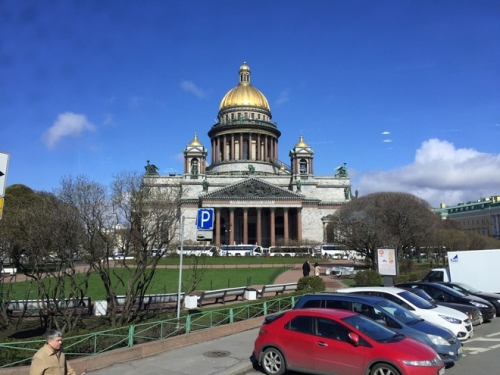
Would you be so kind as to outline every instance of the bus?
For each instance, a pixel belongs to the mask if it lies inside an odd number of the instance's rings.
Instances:
[[[219,251],[217,247],[212,245],[183,245],[183,256],[191,257],[210,256],[215,256],[219,255]],[[180,254],[181,250],[179,245],[174,252]]]
[[[270,246],[268,251],[269,256],[280,257],[309,257],[313,255],[313,248],[309,246]]]
[[[345,249],[345,245],[331,244],[322,244],[316,251],[316,253],[321,255],[322,258],[344,259],[348,259],[348,257],[349,251]]]
[[[220,256],[262,256],[264,251],[262,247],[258,245],[241,244],[239,245],[225,245],[221,246]]]

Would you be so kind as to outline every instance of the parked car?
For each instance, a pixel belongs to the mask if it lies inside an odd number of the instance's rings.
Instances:
[[[266,317],[254,345],[253,355],[267,375],[281,375],[290,370],[306,373],[346,375],[357,374],[373,375],[386,374],[424,375],[441,375],[445,373],[444,363],[436,352],[420,342],[393,331],[360,314],[341,310],[319,309],[297,309]]]
[[[464,341],[473,336],[473,327],[471,322],[466,315],[456,310],[441,306],[437,306],[433,305],[412,293],[406,290],[395,287],[357,287],[353,288],[339,289],[337,292],[365,294],[382,297],[390,300],[398,304],[415,313],[417,316],[430,322],[449,329],[457,336],[460,341]]]
[[[459,303],[477,307],[481,311],[484,321],[488,321],[494,318],[496,313],[494,306],[484,299],[470,295],[466,296],[466,295],[440,283],[424,282],[406,282],[395,285],[398,287],[407,288],[419,288],[423,290],[438,302],[442,301],[447,302]]]
[[[481,311],[477,307],[463,304],[449,302],[437,301],[434,299],[422,289],[416,288],[408,288],[401,286],[397,287],[408,290],[431,303],[431,304],[436,305],[448,307],[462,312],[468,316],[471,321],[473,326],[479,325],[483,323],[483,319]]]
[[[443,328],[419,318],[407,309],[384,298],[364,295],[354,295],[343,293],[315,293],[301,296],[295,305],[293,309],[304,308],[322,308],[339,309],[357,312],[372,319],[381,324],[385,325],[396,332],[415,339],[430,347],[438,353],[446,365],[450,365],[459,359],[462,355],[462,344],[450,330]]]
[[[491,303],[495,307],[496,311],[496,316],[500,316],[500,295],[495,293],[482,292],[467,284],[459,282],[443,282],[442,284],[447,286],[466,295],[472,295],[483,299]]]

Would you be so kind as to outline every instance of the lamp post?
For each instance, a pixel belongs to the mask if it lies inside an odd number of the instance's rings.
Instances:
[[[227,226],[225,226],[225,232],[226,252],[226,256],[229,256],[229,252],[228,248],[229,242],[228,244],[229,238],[229,234],[231,231],[231,226],[230,224]],[[229,230],[228,228],[229,226]]]
[[[180,255],[179,276],[178,288],[177,299],[177,325],[179,325],[180,314],[181,296],[182,273],[183,261],[183,251],[184,229],[184,215],[181,216],[180,235]]]

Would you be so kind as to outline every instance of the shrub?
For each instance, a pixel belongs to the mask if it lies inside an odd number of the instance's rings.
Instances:
[[[354,278],[357,286],[379,286],[383,284],[383,281],[381,276],[377,271],[371,270],[363,270],[365,271],[360,271],[355,274]]]
[[[297,286],[297,290],[300,291],[314,292],[319,291],[323,291],[326,289],[325,284],[322,278],[313,276],[307,276],[299,279]]]

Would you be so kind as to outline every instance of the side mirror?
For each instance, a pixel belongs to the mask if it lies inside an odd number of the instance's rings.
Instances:
[[[354,346],[359,346],[359,337],[356,333],[350,332],[348,335],[349,338]]]

